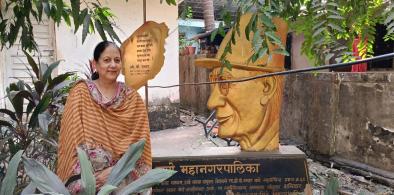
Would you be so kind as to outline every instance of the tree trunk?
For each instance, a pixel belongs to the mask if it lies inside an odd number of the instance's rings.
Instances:
[[[206,32],[214,30],[215,26],[214,10],[213,1],[214,0],[203,0],[203,15],[204,19],[205,29]]]

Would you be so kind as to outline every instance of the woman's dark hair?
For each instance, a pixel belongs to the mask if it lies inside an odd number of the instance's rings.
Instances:
[[[97,62],[99,59],[104,50],[110,45],[112,45],[119,49],[119,53],[120,52],[120,48],[113,42],[109,41],[103,41],[99,43],[95,47],[93,55],[95,61]],[[95,80],[99,78],[99,76],[97,72],[96,71],[92,73],[91,78],[93,80]]]

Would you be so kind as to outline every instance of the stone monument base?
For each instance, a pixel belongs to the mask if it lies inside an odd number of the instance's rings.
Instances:
[[[271,152],[246,152],[242,151],[237,147],[218,147],[206,148],[196,151],[179,151],[179,152],[159,150],[154,151],[153,156],[153,167],[159,167],[178,171],[174,176],[158,185],[153,188],[153,194],[251,194],[290,194],[303,192],[306,185],[310,183],[306,158],[304,153],[294,146],[280,146],[279,151]]]

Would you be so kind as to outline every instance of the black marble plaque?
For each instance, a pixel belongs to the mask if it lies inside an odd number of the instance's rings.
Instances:
[[[305,186],[309,181],[307,165],[305,155],[283,154],[269,154],[258,152],[241,152],[232,155],[216,156],[195,156],[189,157],[185,156],[181,157],[154,158],[154,167],[172,169],[178,171],[174,176],[153,188],[154,194],[245,194],[291,194],[304,191]]]

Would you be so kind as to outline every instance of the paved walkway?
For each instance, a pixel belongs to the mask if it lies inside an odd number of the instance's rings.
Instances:
[[[176,151],[184,151],[197,150],[202,148],[211,147],[218,147],[214,143],[206,138],[204,134],[203,126],[199,124],[194,126],[183,126],[173,129],[169,129],[158,131],[151,132],[152,154],[159,150]],[[221,146],[225,146],[225,142],[215,138],[215,143]]]

